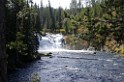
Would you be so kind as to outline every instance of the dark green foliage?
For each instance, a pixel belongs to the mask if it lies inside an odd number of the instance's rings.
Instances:
[[[105,47],[103,46],[109,45],[107,40],[110,39],[111,39],[111,42],[109,43],[114,43],[112,42],[116,41],[118,46],[118,43],[121,47],[123,43],[124,45],[124,40],[123,38],[124,34],[124,30],[123,25],[124,27],[124,20],[123,22],[124,16],[124,1],[122,0],[91,0],[87,0],[86,3],[86,7],[82,7],[81,12],[77,12],[74,15],[75,9],[78,10],[77,8],[79,7],[76,0],[72,0],[71,4],[70,5],[70,9],[68,10],[70,13],[64,13],[66,18],[68,18],[70,19],[70,23],[72,28],[76,26],[80,29],[83,28],[83,32],[79,34],[82,38],[82,39],[86,40],[89,44],[89,46],[92,46],[96,48],[97,49],[101,49]],[[68,25],[66,28],[67,29]],[[65,11],[67,12],[67,10]],[[81,35],[82,34],[84,35]]]
[[[5,32],[6,38],[6,48],[8,56],[9,64],[10,66],[15,64],[15,62],[18,62],[24,60],[32,60],[32,59],[37,57],[37,50],[39,45],[38,38],[38,34],[44,33],[47,32],[51,32],[55,33],[60,32],[68,34],[75,34],[76,37],[81,37],[82,39],[87,41],[88,45],[88,46],[92,46],[99,50],[105,46],[106,46],[107,40],[113,40],[117,42],[120,45],[124,44],[124,37],[123,39],[124,33],[124,19],[124,1],[122,0],[87,0],[86,4],[83,8],[83,4],[81,0],[72,0],[70,4],[70,9],[65,9],[65,10],[60,7],[57,9],[52,8],[52,7],[49,0],[49,6],[47,7],[43,7],[43,3],[41,1],[41,5],[40,7],[35,4],[32,3],[32,0],[8,0],[6,6],[6,30],[5,28],[6,34]]]
[[[51,21],[51,28],[50,26],[51,32],[56,32],[56,27],[55,16],[54,17],[55,12],[53,8],[52,9],[50,1],[48,1],[49,5],[49,10]]]
[[[41,27],[40,20],[39,8],[38,7],[36,4],[34,6],[31,0],[30,1],[26,0],[17,0],[19,1],[12,0],[8,0],[7,6],[6,9],[6,43],[7,51],[6,51],[8,55],[8,66],[10,67],[14,67],[14,65],[18,62],[32,60],[37,57],[37,50],[39,46],[38,38],[38,34],[40,34]]]

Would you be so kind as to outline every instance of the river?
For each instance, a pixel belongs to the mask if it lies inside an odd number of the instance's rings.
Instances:
[[[22,68],[18,68],[8,76],[9,80],[9,82],[31,82],[33,76],[39,76],[37,77],[41,80],[38,82],[124,82],[124,59],[119,56],[118,55],[118,54],[113,53],[96,51],[84,50],[70,50],[64,49],[63,45],[62,47],[61,39],[63,36],[59,34],[57,35],[52,35],[52,36],[48,34],[47,36],[41,38],[43,39],[38,41],[40,41],[39,52],[40,53],[45,53],[52,52],[52,56],[48,57],[41,57],[41,60],[38,60],[31,63],[26,66],[27,67]],[[61,38],[59,38],[60,36]]]

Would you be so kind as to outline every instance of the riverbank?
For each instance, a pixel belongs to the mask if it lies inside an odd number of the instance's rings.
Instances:
[[[100,43],[97,44],[95,43],[92,43],[96,45],[92,46],[92,48],[93,46],[95,50],[100,51],[104,51],[108,52],[117,53],[122,55],[123,58],[124,56],[124,48],[122,44],[116,43],[118,42],[113,39],[108,37],[104,42],[105,42],[103,46],[102,44],[102,48]],[[83,35],[78,34],[80,35],[69,34],[71,35],[66,35],[65,38],[65,40],[67,44],[66,43],[67,47],[67,48],[72,49],[80,49],[78,50],[83,49],[88,49],[89,47],[89,42],[86,40],[80,37]],[[97,42],[97,39],[96,40]]]
[[[22,55],[24,56],[19,59],[21,60],[16,61],[18,60],[12,60],[12,58],[7,60],[10,62],[11,60],[11,63],[8,63],[8,67],[7,68],[8,72],[10,72],[10,73],[14,71],[18,68],[23,68],[27,67],[27,65],[33,62],[41,59],[41,54],[37,53],[38,54],[33,56],[35,57],[28,57],[30,56]]]

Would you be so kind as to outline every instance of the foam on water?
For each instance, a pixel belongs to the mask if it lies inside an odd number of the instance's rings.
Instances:
[[[68,52],[81,53],[81,52],[88,53],[94,53],[94,51],[84,50],[73,50],[61,49],[51,49],[49,50],[38,50],[39,53],[48,52]]]

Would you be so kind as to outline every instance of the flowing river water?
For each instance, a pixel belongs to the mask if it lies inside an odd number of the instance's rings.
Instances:
[[[124,59],[119,56],[118,55],[113,53],[96,51],[84,50],[69,50],[64,48],[65,44],[66,43],[62,42],[63,36],[60,34],[48,34],[45,36],[41,38],[43,39],[39,39],[40,44],[38,52],[41,53],[47,53],[51,52],[52,54],[52,56],[48,57],[41,57],[41,60],[38,60],[31,63],[26,66],[27,67],[21,68],[17,68],[16,71],[13,72],[9,74],[8,79],[9,77],[9,82],[31,82],[33,76],[39,76],[37,77],[41,80],[37,82],[124,82]]]

